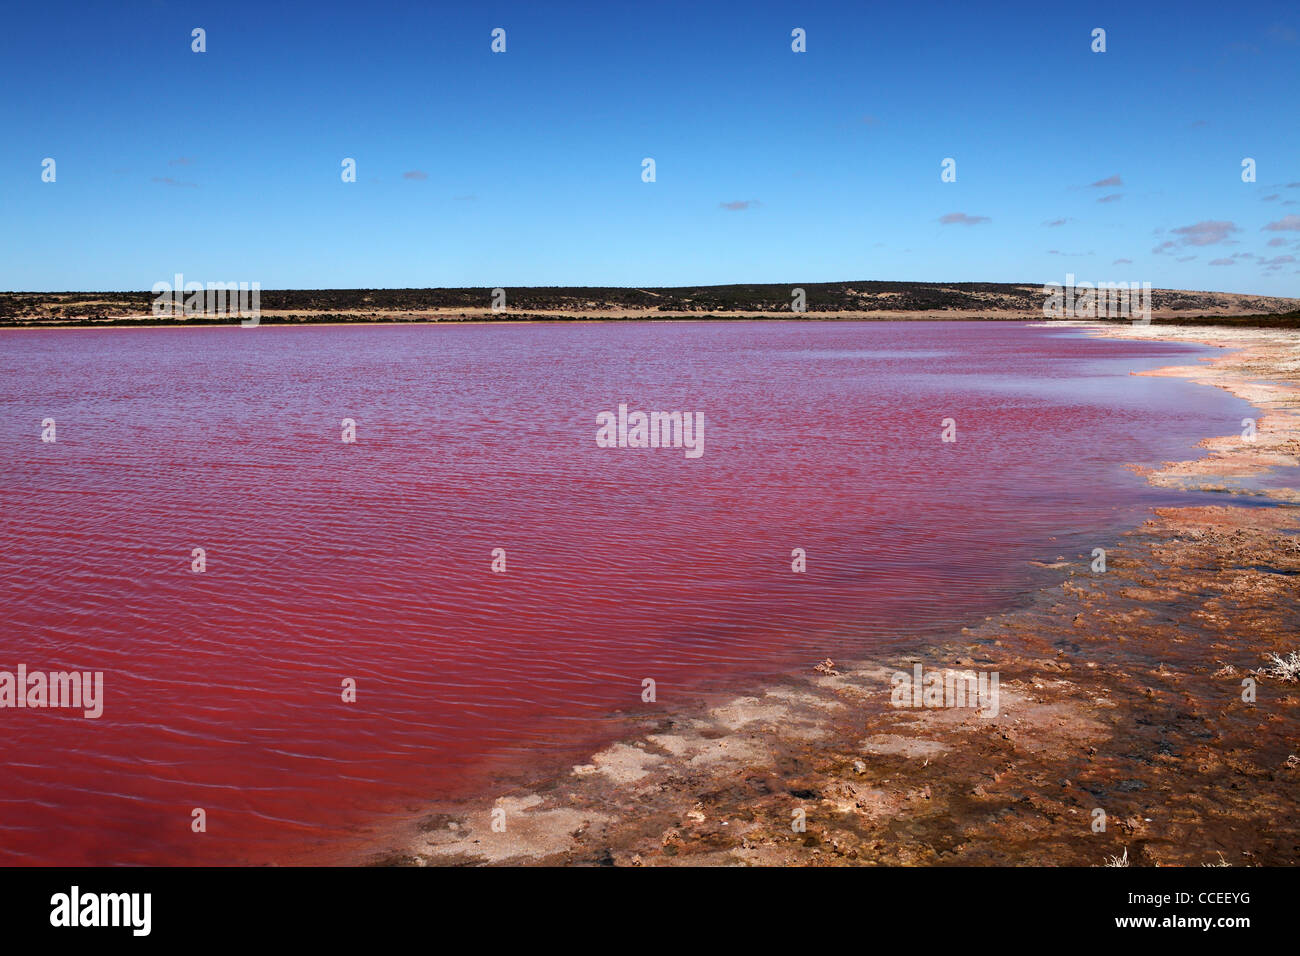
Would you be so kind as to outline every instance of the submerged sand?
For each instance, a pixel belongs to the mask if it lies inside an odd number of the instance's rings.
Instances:
[[[625,735],[560,776],[502,786],[502,792],[470,802],[435,806],[403,826],[372,862],[416,864],[813,865],[1100,865],[1122,855],[1133,865],[1293,865],[1300,860],[1300,683],[1265,673],[1270,657],[1300,650],[1300,516],[1296,489],[1259,482],[1261,474],[1300,464],[1300,342],[1286,332],[1210,327],[1106,326],[1092,334],[1205,343],[1231,349],[1208,362],[1142,374],[1177,376],[1226,389],[1259,409],[1253,442],[1239,434],[1206,439],[1206,456],[1142,472],[1153,485],[1223,493],[1223,505],[1156,509],[1149,521],[1105,546],[1107,570],[1095,572],[1089,555],[1063,555],[1050,565],[1061,577],[1017,610],[972,623],[949,641],[903,658],[810,663],[806,672],[746,696],[721,698],[654,717],[629,718]],[[895,708],[890,705],[891,675],[919,663],[928,671],[997,672],[1000,676],[999,713],[985,718],[971,708]]]

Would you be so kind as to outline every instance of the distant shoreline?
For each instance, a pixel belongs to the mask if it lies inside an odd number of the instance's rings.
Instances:
[[[646,323],[766,321],[774,322],[840,321],[849,322],[1031,322],[1069,326],[1078,322],[1070,319],[1051,320],[1032,313],[995,314],[948,311],[899,313],[869,312],[813,312],[798,314],[747,313],[743,312],[624,315],[612,314],[523,313],[385,316],[345,318],[331,313],[280,316],[262,314],[257,327],[292,328],[315,327],[390,327],[418,325],[585,324],[612,322]],[[183,320],[160,320],[150,316],[121,316],[103,320],[20,321],[0,320],[0,330],[155,329],[240,328],[239,317],[200,317]],[[1163,327],[1224,327],[1274,329],[1300,329],[1300,310],[1285,313],[1202,315],[1155,313],[1150,324]],[[1091,320],[1093,325],[1122,328],[1134,325],[1130,320]]]
[[[1043,321],[1045,296],[1041,284],[872,282],[703,286],[662,288],[566,287],[295,290],[258,290],[258,326],[646,321],[757,320],[896,321]],[[239,316],[227,313],[201,313],[180,319],[152,314],[157,296],[151,292],[0,292],[0,328],[205,327],[239,324]],[[1152,321],[1164,324],[1300,328],[1300,299],[1230,293],[1151,289]]]

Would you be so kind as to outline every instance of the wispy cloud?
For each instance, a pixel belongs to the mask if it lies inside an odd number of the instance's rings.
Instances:
[[[942,216],[938,221],[943,224],[955,224],[972,225],[990,222],[991,218],[983,216],[970,216],[961,212],[954,212]]]
[[[1234,259],[1230,258],[1220,258],[1212,260],[1208,263],[1211,266],[1231,266],[1236,264]]]
[[[1220,243],[1227,239],[1233,233],[1241,230],[1231,221],[1202,221],[1191,225],[1172,229],[1173,233],[1182,236],[1181,245],[1202,246]]]
[[[1269,27],[1266,32],[1269,39],[1275,42],[1285,45],[1296,45],[1299,39],[1295,29],[1281,24],[1274,24]]]
[[[1057,218],[1059,219],[1049,220],[1044,222],[1043,225],[1047,227],[1059,227],[1064,225],[1071,220],[1067,218]]]
[[[176,180],[171,177],[153,177],[152,182],[174,187],[184,187],[197,188],[197,183],[185,182]]]
[[[1121,258],[1113,261],[1112,265],[1132,264],[1133,260],[1125,258]]]
[[[408,180],[423,181],[429,178],[426,172],[419,170],[411,170],[403,173],[403,178]]]
[[[720,202],[720,207],[729,211],[741,211],[760,206],[762,204],[757,200],[736,200],[738,201]]]
[[[1265,230],[1274,231],[1300,230],[1300,215],[1288,215],[1277,221],[1270,223],[1263,227],[1261,231]]]
[[[1095,188],[1116,187],[1123,186],[1122,178],[1118,173],[1104,179],[1091,183],[1090,187]]]
[[[1111,195],[1104,196],[1098,199],[1097,202],[1102,203],[1106,203],[1118,201],[1123,198],[1123,194],[1109,194]]]
[[[188,157],[179,157],[169,161],[168,166],[188,166],[193,165],[195,159]]]

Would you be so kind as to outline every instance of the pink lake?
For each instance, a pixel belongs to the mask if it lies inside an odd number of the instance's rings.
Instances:
[[[1191,499],[1152,489],[1124,466],[1196,456],[1200,438],[1237,432],[1251,407],[1217,390],[1129,372],[1195,361],[1213,350],[1174,344],[1094,339],[1072,330],[1006,323],[768,321],[498,325],[22,330],[0,332],[0,669],[104,671],[104,716],[92,721],[68,710],[1,709],[0,864],[209,864],[329,861],[398,809],[480,788],[487,772],[515,761],[562,761],[614,711],[641,709],[641,679],[654,678],[660,709],[721,681],[743,688],[824,657],[912,647],[1023,600],[1035,583],[1028,561],[1084,554],[1142,520],[1151,505]],[[706,452],[695,461],[676,450],[598,448],[595,416],[618,407],[703,412]],[[206,809],[208,833],[191,833],[192,808]],[[791,573],[793,548],[806,549],[808,572]],[[341,419],[356,420],[356,444],[340,441]],[[44,418],[57,420],[57,443],[40,441]],[[944,418],[957,421],[957,442],[939,440]],[[194,547],[206,549],[207,571],[190,571]],[[507,551],[507,573],[490,570],[495,548]],[[357,702],[341,701],[343,679],[356,680]]]

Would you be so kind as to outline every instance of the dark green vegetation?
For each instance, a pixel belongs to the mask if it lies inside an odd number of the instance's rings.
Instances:
[[[491,313],[492,289],[480,288],[298,290],[264,290],[260,294],[261,324],[350,323],[443,320],[509,321],[620,318],[665,318],[739,312],[791,318],[794,283],[657,288],[565,287],[506,288],[506,312]],[[1044,298],[1041,284],[862,282],[804,283],[807,315],[834,313],[956,313],[926,318],[987,318],[1022,319],[1040,317]],[[177,319],[151,316],[152,292],[73,293],[10,293],[0,293],[0,326],[179,324]],[[1219,293],[1152,290],[1152,307],[1160,314],[1155,322],[1300,327],[1295,300]],[[234,324],[235,317],[198,315],[186,319],[185,324]]]
[[[1293,328],[1300,329],[1300,310],[1293,310],[1288,312],[1247,315],[1207,316],[1168,318],[1161,317],[1153,319],[1154,325],[1169,324],[1200,326],[1225,326],[1267,328]]]

